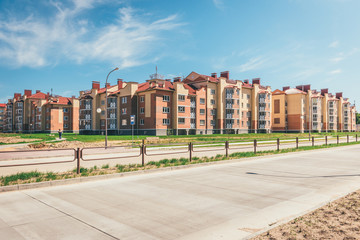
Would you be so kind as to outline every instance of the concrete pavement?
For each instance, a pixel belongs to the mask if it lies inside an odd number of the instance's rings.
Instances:
[[[0,237],[6,239],[197,239],[242,239],[275,223],[307,211],[354,190],[360,188],[360,146],[350,146],[267,157],[252,161],[234,162],[174,171],[156,173],[57,187],[0,193]]]

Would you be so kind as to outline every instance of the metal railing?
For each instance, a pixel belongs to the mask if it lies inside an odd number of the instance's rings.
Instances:
[[[330,144],[328,136],[324,136],[324,138],[309,137],[309,139],[300,139],[297,137],[294,139],[286,139],[280,140],[279,138],[271,140],[265,140],[259,141],[255,139],[249,142],[231,141],[198,142],[180,143],[158,144],[145,144],[144,139],[141,144],[133,146],[127,145],[118,146],[103,148],[105,147],[57,149],[36,150],[14,151],[0,151],[0,168],[55,164],[76,162],[76,172],[80,174],[81,161],[85,162],[107,160],[135,158],[141,157],[141,163],[144,167],[146,156],[165,156],[177,154],[187,154],[191,163],[194,153],[220,152],[224,151],[226,157],[229,157],[229,151],[240,150],[257,153],[259,149],[264,151],[274,150],[279,151],[286,148],[299,148],[299,145],[305,146],[326,145]],[[348,135],[341,137],[337,134],[333,142],[337,144],[350,142],[350,136]],[[354,137],[355,142],[359,142],[357,133]],[[16,161],[28,161],[24,163],[19,163]],[[63,158],[55,161],[53,160],[57,158]],[[31,160],[37,160],[34,162],[28,162]],[[63,155],[67,150],[68,154]],[[69,159],[62,159],[67,156]],[[159,152],[159,150],[168,150],[164,151]]]

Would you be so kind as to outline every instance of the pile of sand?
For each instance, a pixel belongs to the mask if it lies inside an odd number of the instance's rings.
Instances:
[[[10,144],[24,142],[32,142],[42,140],[40,139],[32,139],[22,138],[19,136],[1,136],[0,139],[0,143],[6,144]]]
[[[360,239],[360,190],[350,194],[310,213],[295,219],[283,225],[277,227],[261,235],[254,238],[255,239]]]

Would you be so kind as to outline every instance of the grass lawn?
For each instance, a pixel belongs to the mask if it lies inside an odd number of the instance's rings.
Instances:
[[[282,140],[285,139],[293,139],[297,137],[302,138],[308,138],[309,134],[307,133],[272,133],[268,134],[260,133],[248,133],[246,134],[223,134],[201,135],[182,135],[174,136],[176,135],[166,136],[159,136],[160,141],[165,143],[168,142],[174,143],[175,142],[187,142],[191,141],[193,142],[228,141],[251,141],[255,139],[260,140],[273,140],[279,138]],[[1,142],[1,138],[8,137],[15,137],[19,136],[20,138],[29,139],[40,139],[40,141],[48,141],[55,140],[59,134],[32,133],[34,134],[8,134],[0,133],[0,144],[5,144]],[[63,136],[68,141],[93,142],[99,142],[104,141],[105,137],[104,135],[82,135],[70,133],[64,133]],[[335,136],[337,135],[342,136],[350,135],[353,136],[360,133],[351,133],[339,132],[337,133],[313,133],[310,135],[314,137]],[[109,135],[108,138],[109,141],[131,141],[133,136],[129,135]],[[134,142],[140,142],[148,137],[155,137],[153,136],[140,135],[138,136],[134,136]]]

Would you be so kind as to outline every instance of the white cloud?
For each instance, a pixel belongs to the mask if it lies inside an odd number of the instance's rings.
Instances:
[[[7,103],[9,98],[10,99],[13,97],[11,96],[8,96],[0,98],[0,103]]]
[[[178,20],[178,15],[172,15],[161,19],[150,21],[143,20],[133,8],[120,8],[117,14],[117,19],[112,23],[99,27],[91,23],[89,19],[83,18],[81,14],[91,9],[97,4],[107,2],[107,0],[73,0],[73,5],[69,7],[65,7],[59,2],[52,2],[52,6],[57,9],[56,15],[46,20],[36,18],[31,15],[24,19],[13,19],[0,21],[0,60],[5,64],[10,64],[16,67],[28,66],[29,67],[41,67],[47,65],[55,64],[60,60],[64,58],[69,59],[78,63],[82,63],[90,60],[107,61],[120,67],[124,68],[139,65],[149,61],[150,57],[151,49],[157,49],[163,32],[170,31],[183,25]]]
[[[330,61],[337,63],[345,59],[343,58],[345,57],[334,57],[336,58],[331,58]]]
[[[329,48],[335,48],[339,45],[339,41],[335,41],[329,44]]]
[[[212,0],[214,5],[215,5],[215,7],[221,10],[225,9],[224,8],[224,4],[223,0]]]
[[[252,58],[247,62],[243,64],[238,67],[239,72],[245,72],[247,71],[259,69],[264,63],[265,61],[263,57],[259,56],[260,57],[254,57]]]
[[[339,74],[343,71],[340,69],[335,69],[337,70],[330,71],[329,74],[332,75]]]

